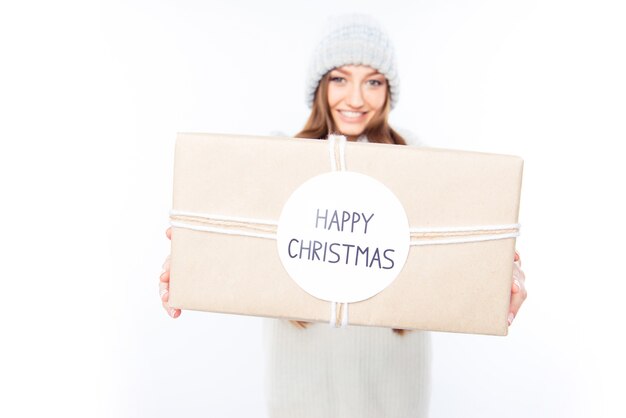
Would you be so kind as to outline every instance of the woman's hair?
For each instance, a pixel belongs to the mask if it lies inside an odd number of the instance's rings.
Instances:
[[[319,139],[326,139],[329,134],[340,133],[336,131],[328,102],[328,87],[330,76],[330,71],[322,77],[316,91],[311,113],[304,127],[295,137]],[[382,111],[375,115],[363,132],[370,142],[402,145],[406,145],[405,139],[389,126],[388,121],[388,116],[391,108],[389,84],[386,85],[387,92]]]
[[[320,81],[316,91],[311,113],[302,131],[294,136],[301,138],[324,139],[331,133],[337,133],[333,121],[328,102],[328,86],[330,75],[330,70]],[[365,129],[363,134],[367,136],[369,142],[406,145],[404,138],[391,128],[388,123],[388,115],[391,109],[389,85],[387,84],[387,92],[382,111],[373,118]],[[302,329],[307,328],[308,323],[304,321],[292,321],[290,322],[295,326]],[[393,332],[402,336],[409,330],[397,329],[393,329]]]

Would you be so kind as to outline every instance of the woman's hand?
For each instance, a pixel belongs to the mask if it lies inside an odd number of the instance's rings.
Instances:
[[[159,285],[160,295],[163,307],[166,311],[172,318],[176,318],[180,316],[181,310],[170,307],[168,302],[169,298],[169,291],[170,269],[170,256],[168,256],[165,261],[163,265],[163,271],[160,277]],[[171,240],[171,227],[166,230],[166,234],[167,238]]]
[[[509,326],[517,314],[522,304],[527,297],[527,292],[525,286],[525,275],[521,268],[521,260],[519,255],[516,250],[514,260],[512,283],[510,304],[508,318]]]

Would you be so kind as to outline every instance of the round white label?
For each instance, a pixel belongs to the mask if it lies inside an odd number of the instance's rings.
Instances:
[[[346,171],[336,171],[319,175],[308,180],[294,191],[283,207],[277,230],[277,241],[279,257],[287,272],[302,289],[319,299],[336,302],[356,302],[370,298],[389,286],[403,268],[409,249],[409,232],[407,216],[399,200],[387,187],[377,180],[364,174]]]

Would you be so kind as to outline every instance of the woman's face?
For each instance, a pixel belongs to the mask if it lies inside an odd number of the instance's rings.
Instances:
[[[328,87],[328,100],[333,120],[337,129],[350,140],[354,140],[363,133],[368,124],[378,112],[381,112],[384,105],[387,93],[387,85],[386,78],[375,70],[368,66],[358,65],[347,65],[331,70]]]

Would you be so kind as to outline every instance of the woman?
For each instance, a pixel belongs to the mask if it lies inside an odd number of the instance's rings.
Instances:
[[[430,392],[431,341],[429,333],[354,326],[336,330],[326,325],[267,319],[265,323],[265,339],[267,356],[268,401],[271,417],[427,417]],[[332,133],[344,134],[348,140],[406,145],[406,140],[388,125],[388,114],[398,101],[399,85],[393,49],[388,37],[380,26],[368,16],[350,15],[336,18],[331,24],[315,51],[311,62],[307,86],[307,101],[312,110],[303,130],[295,136],[307,138],[325,138]],[[524,276],[516,253],[509,318],[511,322],[525,297]],[[180,310],[168,307],[169,264],[166,260],[160,283],[163,306],[174,319],[180,315]]]

